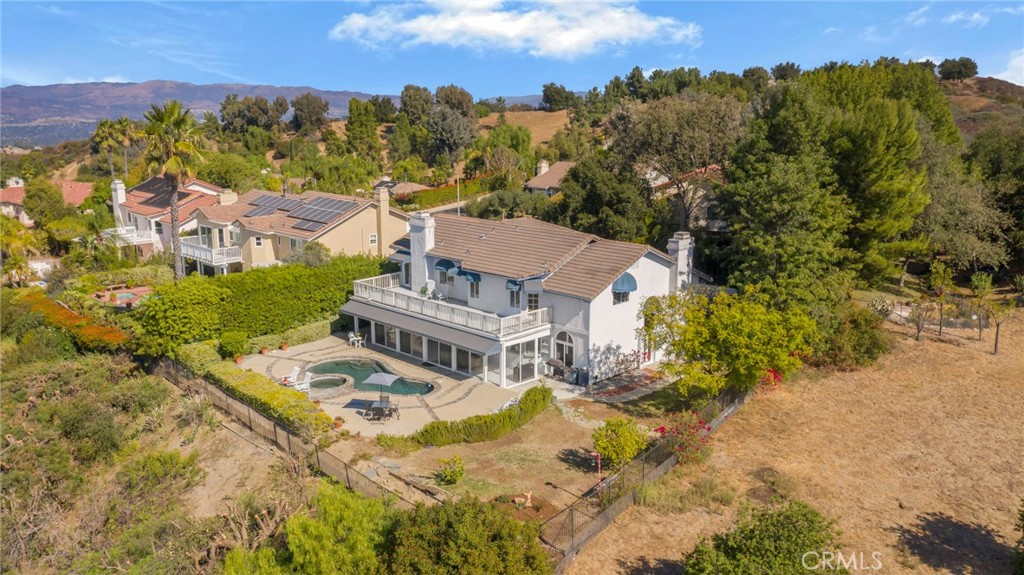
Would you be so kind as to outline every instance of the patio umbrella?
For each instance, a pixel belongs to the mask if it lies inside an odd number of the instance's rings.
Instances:
[[[401,378],[393,374],[381,372],[370,374],[363,383],[367,385],[375,385],[380,386],[380,391],[382,397],[383,395],[383,387],[389,387],[397,380]]]

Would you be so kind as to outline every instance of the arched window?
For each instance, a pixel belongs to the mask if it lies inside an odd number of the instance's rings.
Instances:
[[[563,330],[557,334],[555,338],[555,358],[561,362],[567,367],[572,367],[574,364],[574,345],[572,336]]]

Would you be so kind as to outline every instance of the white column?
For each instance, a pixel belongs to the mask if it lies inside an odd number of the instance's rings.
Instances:
[[[506,388],[506,348],[503,343],[501,347],[500,360],[500,385],[502,388]]]

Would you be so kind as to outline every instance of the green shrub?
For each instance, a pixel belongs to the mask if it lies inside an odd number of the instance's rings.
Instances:
[[[154,296],[145,300],[139,309],[138,319],[146,335],[142,348],[143,352],[156,356],[168,354],[184,344],[215,337],[222,331],[222,315],[231,292],[211,281],[207,277],[193,275],[177,283],[167,284],[157,289]]]
[[[435,474],[435,477],[438,483],[446,485],[453,485],[466,476],[465,468],[462,460],[459,455],[449,459],[442,459],[440,462],[441,466]]]
[[[630,418],[613,417],[607,420],[592,433],[595,449],[600,455],[605,466],[610,469],[618,469],[635,457],[645,448],[648,442],[647,436],[639,427],[636,421]]]
[[[265,349],[275,349],[279,347],[284,340],[283,336],[280,334],[272,334],[255,337],[248,340],[247,345],[250,352],[256,352]]]
[[[435,421],[428,424],[412,436],[420,444],[440,447],[457,443],[473,443],[498,439],[510,432],[523,426],[544,410],[553,400],[553,394],[550,388],[543,386],[528,389],[522,396],[518,404],[505,409],[496,414],[480,415],[456,421]]]
[[[882,329],[884,320],[880,314],[870,309],[850,305],[843,310],[840,316],[838,325],[828,339],[828,346],[824,353],[818,358],[816,362],[842,368],[869,365],[890,350],[890,343]]]
[[[270,418],[275,419],[307,439],[313,439],[326,432],[332,427],[332,419],[312,403],[306,395],[296,390],[279,385],[264,375],[257,373],[238,369],[233,362],[220,362],[210,366],[207,371],[207,377],[212,382]]]
[[[72,398],[60,402],[52,408],[52,416],[62,436],[69,440],[72,454],[77,462],[88,463],[105,458],[120,448],[125,440],[124,427],[117,422],[113,409],[95,404],[83,398]]]
[[[402,514],[385,540],[381,557],[381,573],[451,573],[545,575],[553,573],[553,566],[539,542],[539,526],[535,523],[521,523],[496,506],[473,499],[428,506],[421,505],[411,512]]]
[[[802,565],[805,554],[815,552],[835,552],[837,534],[832,523],[811,507],[801,502],[793,501],[780,508],[744,509],[737,526],[728,532],[714,535],[710,542],[703,540],[684,560],[684,571],[689,575],[710,575],[754,573],[846,573],[846,569],[825,564]]]
[[[129,492],[154,493],[165,492],[171,485],[186,489],[197,483],[203,473],[198,464],[198,453],[193,452],[183,457],[180,451],[167,451],[159,450],[144,454],[125,463],[117,475],[117,481],[122,489]]]
[[[286,331],[283,335],[283,339],[288,343],[292,345],[298,345],[322,339],[330,336],[332,332],[332,320],[326,320],[315,321]]]
[[[404,457],[421,448],[421,445],[412,438],[407,436],[391,435],[382,433],[377,436],[377,442],[380,447],[389,452],[399,456]]]
[[[23,334],[18,344],[16,353],[14,354],[12,364],[25,364],[37,361],[59,361],[71,358],[77,355],[74,344],[70,336],[62,330],[51,327],[37,327]]]
[[[204,341],[180,346],[172,356],[195,375],[200,376],[205,375],[211,366],[221,361],[221,356],[216,347],[211,341]]]
[[[123,284],[130,288],[138,286],[145,286],[156,287],[171,282],[173,278],[173,271],[170,267],[162,265],[147,265],[143,266],[100,272],[89,273],[67,281],[66,285],[69,290],[84,294],[90,294],[110,286]]]
[[[222,333],[219,344],[221,356],[226,359],[232,359],[246,354],[249,350],[249,344],[244,333],[239,331],[230,331]]]

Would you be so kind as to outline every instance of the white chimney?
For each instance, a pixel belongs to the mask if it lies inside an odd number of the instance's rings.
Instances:
[[[686,289],[692,285],[693,255],[694,246],[690,233],[683,231],[675,233],[668,243],[668,253],[675,261],[673,268],[673,284],[671,287],[672,291],[679,289]]]
[[[124,228],[123,217],[119,206],[125,202],[126,196],[126,190],[123,181],[119,180],[114,180],[111,185],[113,213],[117,228]]]
[[[549,169],[549,164],[547,160],[542,160],[538,162],[536,175],[538,176],[546,173]]]
[[[377,245],[377,255],[383,256],[385,247],[385,235],[384,230],[385,226],[385,222],[390,215],[389,198],[390,200],[390,192],[388,186],[379,186],[373,190],[375,199],[378,205],[377,210],[376,227],[378,240]],[[433,230],[431,230],[431,240],[433,236]],[[432,246],[434,242],[430,241]]]
[[[238,195],[230,189],[226,189],[218,195],[217,198],[217,203],[220,205],[231,205],[235,203],[238,199]]]
[[[428,291],[432,290],[432,282],[429,278],[426,255],[434,246],[435,238],[435,221],[431,214],[424,212],[417,212],[412,215],[409,222],[410,230],[411,270],[410,288],[417,291],[426,286]]]

